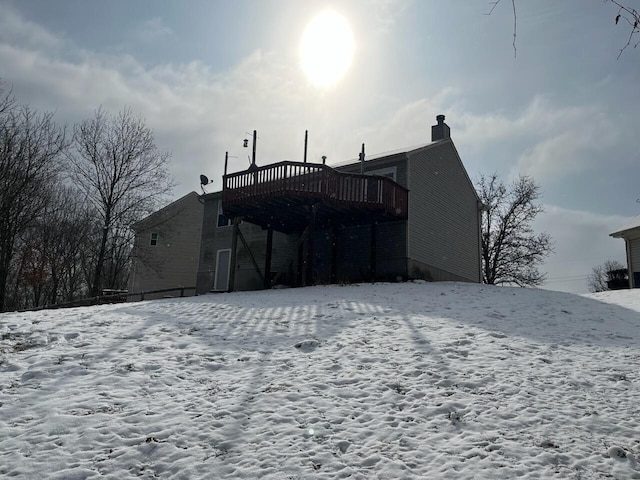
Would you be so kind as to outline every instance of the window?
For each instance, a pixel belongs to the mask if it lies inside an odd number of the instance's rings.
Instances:
[[[397,172],[397,168],[398,167],[394,166],[393,167],[389,167],[370,171],[365,172],[366,174],[373,175],[377,175],[387,177],[395,181],[396,181]]]
[[[158,242],[159,234],[154,232],[150,234],[150,246],[157,246]]]
[[[218,213],[217,226],[220,227],[225,227],[231,225],[231,219],[225,215],[224,214],[222,207],[222,203],[221,199],[218,203]]]

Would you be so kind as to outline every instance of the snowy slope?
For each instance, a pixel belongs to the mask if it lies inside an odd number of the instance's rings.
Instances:
[[[614,479],[640,478],[640,414],[640,291],[611,292],[587,297],[546,291],[453,283],[410,283],[321,287],[239,293],[75,309],[0,315],[0,477],[77,479],[94,478],[292,478],[409,478],[490,479],[533,478]]]

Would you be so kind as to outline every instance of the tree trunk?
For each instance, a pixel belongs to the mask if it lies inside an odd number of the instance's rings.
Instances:
[[[0,241],[0,312],[4,311],[6,304],[6,299],[7,285],[9,274],[10,263],[12,255],[12,242],[7,238],[1,238]]]
[[[99,292],[101,288],[101,283],[102,271],[105,257],[106,253],[106,245],[109,231],[108,226],[108,221],[106,221],[103,230],[100,248],[94,273],[94,276],[92,284],[92,295],[95,296],[99,295]]]

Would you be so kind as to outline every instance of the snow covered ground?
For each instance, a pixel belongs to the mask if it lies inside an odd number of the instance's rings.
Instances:
[[[303,479],[312,478],[390,479],[394,478],[501,479],[524,478],[614,479],[640,478],[640,334],[640,290],[582,296],[538,290],[451,283],[410,283],[320,287],[225,294],[117,305],[0,315],[0,476],[11,478],[236,478]]]

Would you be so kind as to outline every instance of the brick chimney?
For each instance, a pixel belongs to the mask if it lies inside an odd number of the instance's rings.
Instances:
[[[432,142],[448,139],[450,138],[450,129],[448,125],[444,121],[446,116],[441,114],[436,117],[437,121],[437,125],[432,125]]]

